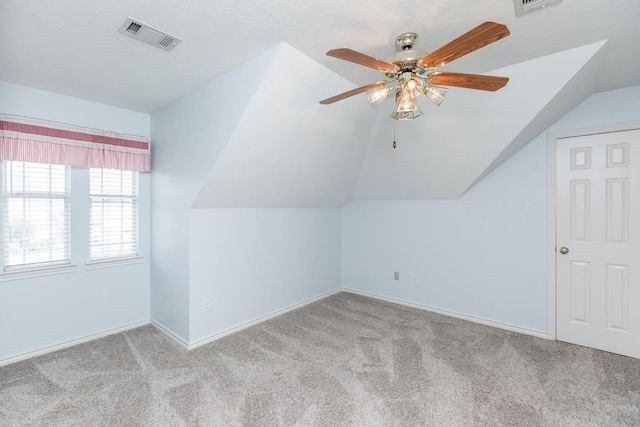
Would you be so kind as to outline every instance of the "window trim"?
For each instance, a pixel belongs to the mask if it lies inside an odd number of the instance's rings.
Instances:
[[[108,257],[91,258],[91,245],[89,241],[88,249],[88,260],[86,263],[86,269],[89,270],[133,264],[142,262],[143,258],[140,254],[140,237],[139,233],[140,217],[140,200],[139,196],[140,176],[139,171],[119,171],[122,172],[132,172],[134,179],[134,192],[132,196],[119,195],[115,197],[119,198],[121,202],[128,199],[133,202],[135,209],[135,253],[124,255],[119,255]],[[102,194],[92,195],[91,190],[91,174],[93,170],[109,171],[115,169],[105,168],[89,168],[89,189],[88,212],[90,221],[93,204],[92,197],[100,198],[113,197],[113,195],[108,195]],[[92,230],[90,224],[89,229],[89,240],[91,240],[91,234]],[[101,180],[105,174],[101,173]]]
[[[77,265],[66,263],[64,264],[41,267],[27,267],[20,269],[11,270],[0,273],[0,282],[31,278],[75,272],[77,269]]]
[[[89,271],[97,269],[114,267],[142,263],[145,258],[139,255],[134,256],[114,258],[105,258],[101,259],[93,260],[86,262],[86,270]]]
[[[2,217],[2,230],[1,230],[3,242],[0,246],[0,252],[3,256],[0,260],[0,282],[5,281],[65,273],[76,271],[77,265],[72,263],[71,250],[71,244],[72,240],[71,231],[71,167],[66,165],[44,164],[50,167],[53,166],[63,166],[65,169],[66,191],[63,193],[59,192],[43,193],[17,192],[10,195],[6,193],[4,180],[7,179],[7,164],[15,162],[26,164],[31,162],[16,160],[1,160],[1,165],[2,185],[0,189],[2,196],[0,203],[2,210],[0,214]],[[7,218],[5,218],[7,197],[21,199],[29,198],[36,199],[50,199],[64,200],[66,213],[67,226],[67,234],[66,239],[67,245],[65,249],[67,259],[53,261],[10,265],[5,265],[5,227]]]

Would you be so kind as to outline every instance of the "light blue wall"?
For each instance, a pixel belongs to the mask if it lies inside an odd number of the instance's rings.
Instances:
[[[522,271],[523,265],[544,266],[546,237],[545,215],[546,191],[545,144],[532,143],[457,200],[361,201],[350,202],[343,210],[343,286],[496,321],[514,324],[533,329],[543,329],[545,318],[544,304],[545,298],[544,287],[538,285],[546,280],[546,269],[534,268]],[[531,202],[535,212],[531,215],[522,215],[523,202]],[[400,271],[400,281],[393,281],[393,271]],[[411,285],[413,275],[418,276],[418,286]],[[364,275],[368,268],[371,276]]]
[[[342,213],[343,286],[536,331],[546,333],[547,168],[547,132],[640,120],[640,86],[592,95],[457,200],[355,201],[345,206]],[[533,204],[533,214],[522,214],[525,201]],[[393,271],[401,272],[400,281],[393,281]],[[419,285],[411,285],[412,275],[418,276]]]
[[[151,116],[0,81],[0,111],[147,136],[152,123],[153,174],[140,174],[140,252],[145,261],[141,264],[89,271],[84,268],[88,252],[88,199],[77,195],[86,193],[87,179],[85,170],[72,171],[73,261],[79,268],[73,273],[0,283],[0,360],[92,334],[152,318],[187,341],[195,341],[337,287],[342,272],[342,285],[538,331],[546,330],[546,131],[458,200],[384,201],[356,201],[341,209],[303,209],[191,210],[190,206],[232,131],[261,76],[232,73],[216,79]],[[593,95],[548,130],[558,130],[640,120],[640,86]],[[533,203],[533,215],[522,214],[522,203]],[[210,313],[202,313],[202,299],[211,300]],[[393,271],[401,271],[401,281],[393,281]],[[149,229],[151,205],[153,210],[153,233]],[[410,285],[412,275],[418,276],[419,285]],[[153,206],[149,197],[151,183]]]
[[[140,174],[139,249],[144,263],[86,271],[85,264],[88,260],[89,238],[88,170],[73,168],[71,182],[71,251],[72,263],[77,264],[77,272],[27,279],[0,282],[0,360],[149,319],[150,254],[149,241],[149,183],[149,174]],[[0,81],[0,112],[34,117],[125,133],[149,136],[150,122],[149,115]]]
[[[151,318],[185,341],[189,342],[189,211],[203,184],[241,117],[275,52],[271,51],[257,58],[246,66],[218,77],[210,81],[151,115],[152,151],[151,196],[153,213],[151,231],[152,260],[151,265]]]
[[[190,243],[191,339],[192,343],[289,306],[339,288],[341,255],[340,250],[341,228],[340,209],[197,209],[190,213]],[[202,311],[204,299],[210,300],[210,310],[206,313]]]
[[[268,90],[275,90],[265,79],[278,55],[291,48],[280,45],[241,68],[214,79],[152,115],[152,224],[151,317],[186,342],[191,343],[340,287],[340,209],[205,209],[192,209],[193,203],[247,108],[255,97],[259,85],[264,84]],[[260,112],[260,125],[242,129],[263,146],[273,143],[266,130],[275,123],[272,116],[283,112],[266,109]],[[210,300],[210,310],[203,314],[202,301]],[[284,130],[275,137],[283,138]],[[319,198],[315,193],[307,196]]]

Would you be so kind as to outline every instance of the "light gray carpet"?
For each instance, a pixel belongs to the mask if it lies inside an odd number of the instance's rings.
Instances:
[[[346,293],[341,293],[189,352],[181,349],[150,325],[0,368],[0,426],[44,425],[119,426],[225,426],[242,425],[467,426],[471,425],[640,426],[640,360],[512,333]]]

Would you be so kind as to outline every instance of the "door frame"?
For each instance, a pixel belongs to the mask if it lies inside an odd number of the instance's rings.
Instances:
[[[634,121],[590,127],[549,132],[547,136],[547,183],[548,187],[547,194],[547,313],[547,339],[557,340],[557,321],[556,317],[557,309],[556,250],[556,228],[557,224],[556,219],[556,153],[558,141],[567,138],[609,133],[636,130],[640,130],[640,121]]]

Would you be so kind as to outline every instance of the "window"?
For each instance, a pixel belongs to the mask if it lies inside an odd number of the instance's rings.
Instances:
[[[95,261],[116,258],[136,257],[137,253],[138,193],[138,172],[104,169],[90,169],[90,261]]]
[[[3,263],[5,271],[70,263],[69,212],[70,186],[70,168],[66,166],[10,161],[4,161],[3,166],[4,225],[3,248]]]

